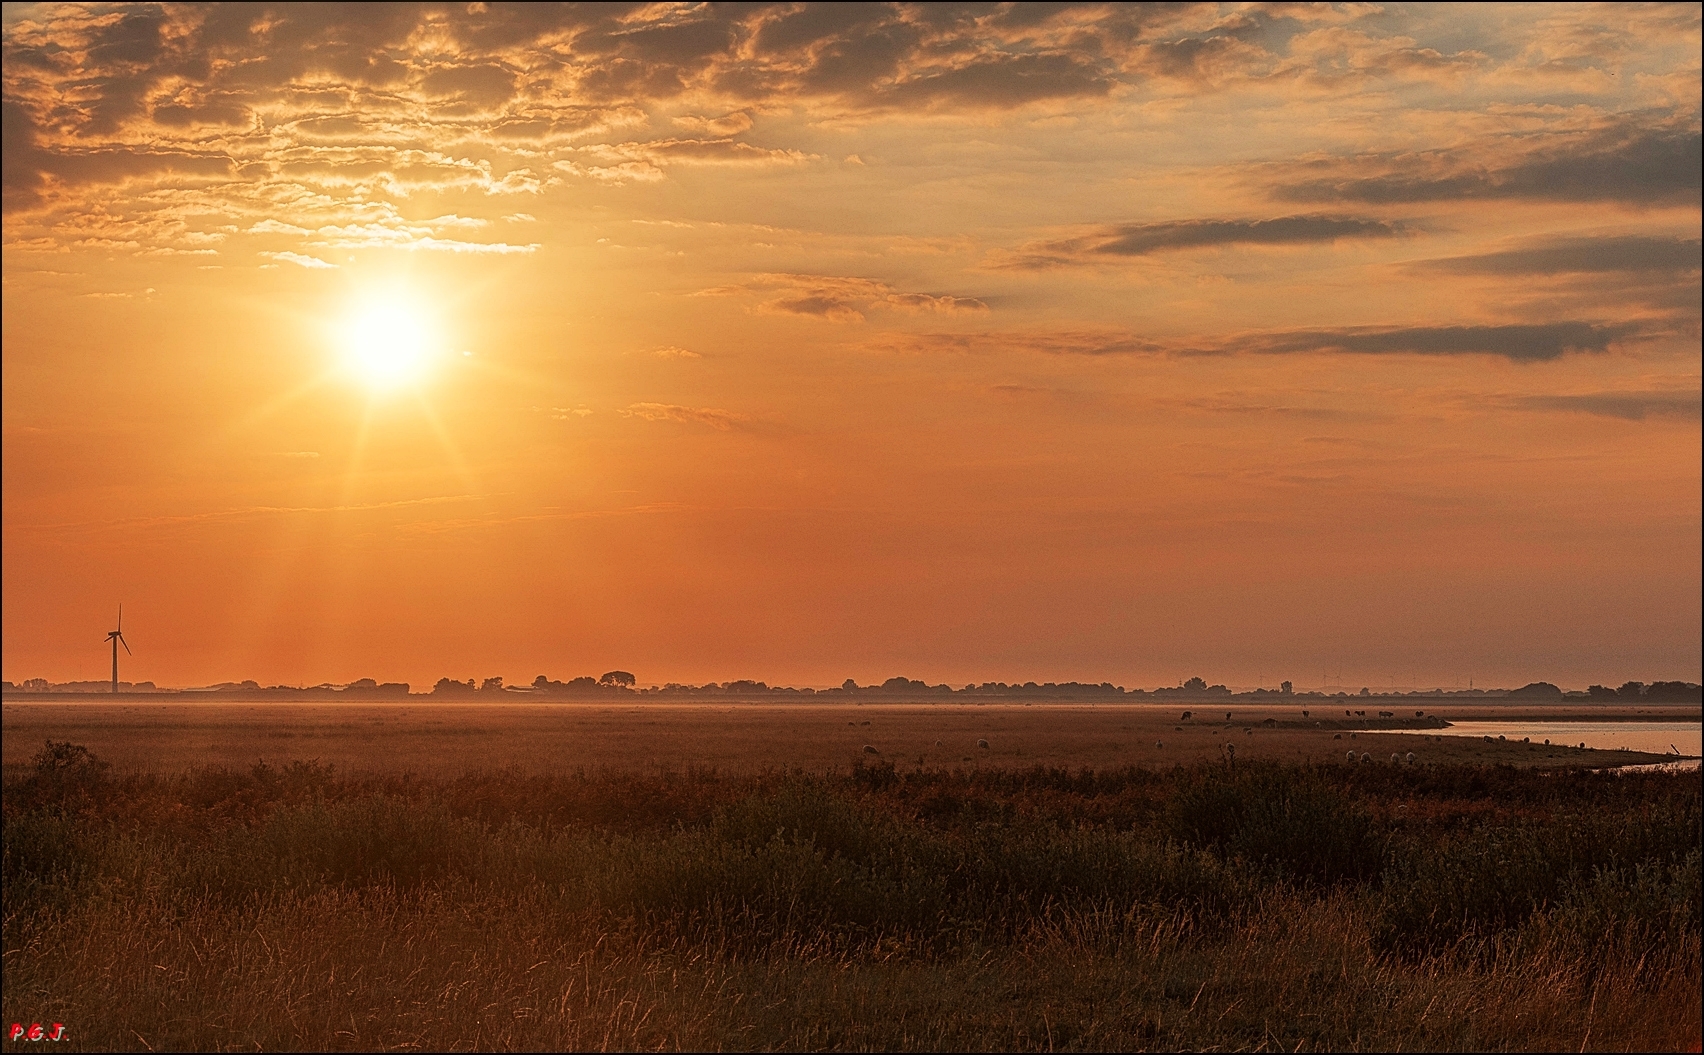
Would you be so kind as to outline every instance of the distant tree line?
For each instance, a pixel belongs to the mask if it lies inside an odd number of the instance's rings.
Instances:
[[[1628,681],[1618,688],[1611,688],[1600,685],[1591,685],[1586,692],[1592,700],[1605,700],[1659,702],[1699,702],[1704,695],[1704,689],[1700,685],[1681,681],[1660,681],[1647,684],[1636,681]]]
[[[502,677],[460,680],[441,677],[429,692],[435,698],[491,699],[503,695],[585,698],[664,697],[691,698],[719,696],[785,698],[929,698],[1168,699],[1319,700],[1350,696],[1349,692],[1295,692],[1292,683],[1284,680],[1278,689],[1257,689],[1240,693],[1195,676],[1174,687],[1131,689],[1109,683],[988,681],[957,686],[895,676],[879,684],[861,685],[849,677],[839,687],[822,689],[773,686],[754,679],[696,684],[671,682],[639,689],[634,673],[614,669],[598,677],[582,676],[563,681],[540,674],[528,685],[506,686]],[[1627,682],[1617,688],[1594,685],[1584,692],[1566,692],[1552,683],[1539,681],[1515,689],[1421,690],[1381,693],[1361,688],[1358,697],[1497,698],[1516,700],[1615,703],[1671,703],[1704,702],[1704,691],[1699,684],[1681,681]],[[344,685],[264,686],[250,679],[183,690],[158,689],[152,682],[120,683],[120,692],[203,692],[271,698],[340,696],[367,699],[406,698],[412,692],[409,683],[362,678]],[[53,683],[35,677],[17,684],[3,682],[4,693],[105,693],[111,688],[108,680]]]

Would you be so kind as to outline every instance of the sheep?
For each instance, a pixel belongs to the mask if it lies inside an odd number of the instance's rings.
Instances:
[[[1405,757],[1406,764],[1413,765],[1416,761],[1416,754],[1412,751],[1408,751]]]
[[[939,748],[944,746],[943,741],[939,740],[935,740],[935,746]]]
[[[1335,740],[1342,740],[1342,733],[1336,733],[1333,738]]]
[[[1391,762],[1394,766],[1400,764],[1400,757],[1398,753],[1393,752],[1391,756]]]
[[[1163,741],[1156,741],[1155,745],[1157,749],[1163,749],[1165,745]]]
[[[1310,716],[1308,710],[1304,709],[1302,712],[1303,717],[1306,718]]]
[[[1229,722],[1232,717],[1232,712],[1226,711],[1226,721]]]
[[[1363,752],[1361,756],[1361,763],[1371,763],[1373,757],[1367,752]]]
[[[1252,728],[1245,728],[1245,734],[1251,736],[1252,736]]]
[[[874,745],[864,745],[863,750],[864,754],[877,755],[881,754],[879,751]]]
[[[1346,752],[1346,763],[1353,764],[1357,759],[1357,753],[1352,750]]]
[[[986,750],[990,748],[989,742],[985,739],[978,739],[977,744],[978,748]]]
[[[1192,711],[1184,711],[1181,716],[1181,720],[1187,721],[1191,720],[1192,716]]]
[[[1424,717],[1424,710],[1415,710],[1415,717],[1418,718]]]
[[[1379,718],[1390,718],[1394,717],[1394,712],[1381,710],[1377,712]]]

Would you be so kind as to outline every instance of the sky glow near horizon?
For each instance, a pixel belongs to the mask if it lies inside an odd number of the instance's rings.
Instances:
[[[597,675],[614,667],[662,681],[1059,681],[1402,686],[1701,679],[1700,6],[1179,5],[457,6],[6,5],[4,20],[4,677],[104,678],[112,609],[126,603],[124,678],[181,684]],[[350,320],[401,313],[412,351],[352,371]]]

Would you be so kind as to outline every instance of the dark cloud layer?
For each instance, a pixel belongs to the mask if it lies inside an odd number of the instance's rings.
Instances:
[[[49,185],[129,176],[119,145],[147,154],[168,139],[179,154],[230,152],[240,138],[255,150],[269,133],[338,128],[351,144],[534,138],[558,129],[570,135],[690,93],[738,104],[782,99],[847,112],[932,109],[1002,110],[1048,100],[1101,97],[1140,76],[1135,41],[1185,18],[1211,23],[1211,5],[985,7],[888,5],[413,4],[251,5],[139,5],[106,9],[45,5],[10,16],[4,41],[7,208],[38,205]],[[63,164],[61,157],[83,150],[105,151],[113,166]]]
[[[1612,342],[1635,332],[1631,324],[1603,325],[1580,321],[1531,324],[1381,327],[1294,330],[1241,337],[1210,350],[1215,353],[1242,351],[1265,354],[1322,353],[1373,355],[1403,354],[1432,356],[1491,355],[1518,361],[1554,360],[1570,352],[1602,353],[1608,350]]]
[[[1411,355],[1438,356],[1492,355],[1519,361],[1551,361],[1569,353],[1604,353],[1615,341],[1638,334],[1636,325],[1567,321],[1539,324],[1318,328],[1211,336],[1187,341],[1149,338],[1130,333],[1085,331],[909,335],[894,345],[895,350],[947,352],[1022,350],[1058,355],[1105,356],[1148,355],[1217,356],[1243,354]]]
[[[1324,167],[1348,170],[1284,183],[1274,191],[1277,199],[1300,202],[1353,202],[1382,205],[1473,199],[1527,199],[1571,202],[1610,201],[1645,205],[1698,204],[1704,191],[1704,140],[1697,129],[1648,129],[1633,127],[1604,132],[1547,136],[1535,149],[1514,138],[1471,150],[1358,160],[1346,166],[1324,162]]]
[[[1701,242],[1698,238],[1660,237],[1637,235],[1593,237],[1569,237],[1543,240],[1520,248],[1489,253],[1432,260],[1413,265],[1418,269],[1458,274],[1523,275],[1570,273],[1689,273],[1701,269]]]

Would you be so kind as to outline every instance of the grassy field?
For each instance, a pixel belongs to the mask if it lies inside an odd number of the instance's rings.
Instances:
[[[1070,767],[1166,766],[1222,760],[1228,742],[1243,761],[1340,762],[1349,746],[1383,760],[1413,751],[1422,764],[1607,765],[1662,757],[1438,736],[1423,731],[1381,732],[1346,727],[1341,707],[1303,717],[1302,707],[1180,704],[942,703],[841,704],[697,702],[689,703],[288,703],[105,701],[98,696],[74,702],[5,701],[0,749],[7,767],[24,766],[46,738],[84,743],[123,772],[169,772],[213,763],[237,768],[312,759],[350,769],[443,776],[508,766],[541,773],[578,769],[655,774],[663,769],[713,768],[725,774],[753,774],[780,768],[843,772],[873,748],[901,769],[949,766]],[[1466,708],[1458,705],[1433,712],[1447,717],[1642,717],[1636,708]],[[1695,706],[1647,709],[1672,719],[1699,720]]]
[[[1354,766],[1263,760],[1101,768],[894,764],[878,756],[835,773],[496,769],[425,775],[301,763],[124,773],[72,746],[9,766],[4,789],[4,1012],[7,1022],[65,1022],[68,1048],[804,1048],[1695,1049],[1700,1037],[1701,791],[1698,773],[1615,774],[1512,766]]]

